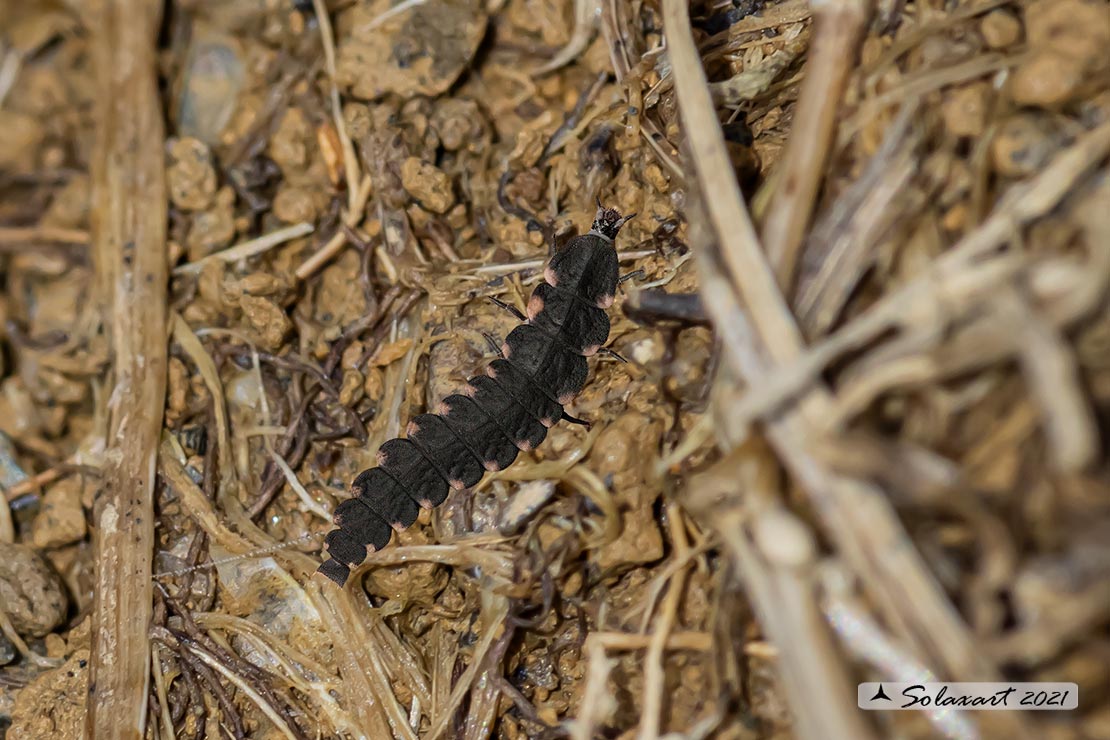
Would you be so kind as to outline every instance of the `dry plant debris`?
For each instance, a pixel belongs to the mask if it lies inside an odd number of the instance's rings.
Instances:
[[[13,740],[82,737],[86,726],[117,737],[620,738],[1110,738],[1110,515],[1106,434],[1110,417],[1110,61],[1110,5],[1104,0],[651,0],[170,1],[110,0],[87,4],[0,2],[0,733]],[[639,271],[617,296],[610,345],[630,362],[599,357],[570,412],[593,427],[555,426],[542,446],[401,532],[340,590],[311,578],[332,513],[380,447],[492,359],[486,336],[503,337],[516,322],[489,298],[523,309],[549,253],[590,222],[597,199],[636,216],[617,241],[623,271]],[[941,679],[1077,681],[1081,709],[1062,713],[867,714],[855,710],[856,681]]]

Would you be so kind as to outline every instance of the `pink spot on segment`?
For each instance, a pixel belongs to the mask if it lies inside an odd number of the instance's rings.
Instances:
[[[614,301],[614,295],[610,294],[606,294],[608,295],[603,295],[598,298],[596,304],[599,308],[606,309],[612,305]]]
[[[553,269],[549,266],[545,267],[544,275],[545,281],[552,286],[556,286],[558,283],[558,279],[557,275]]]
[[[507,358],[511,355],[511,350],[507,342],[506,342],[501,345],[501,350],[504,357]]]
[[[527,315],[532,321],[543,311],[545,304],[543,299],[541,296],[533,294],[530,299],[527,306]]]
[[[529,440],[521,440],[515,442],[516,446],[522,451],[531,451],[533,448],[533,446]]]
[[[483,467],[489,472],[498,472],[501,468],[499,464],[495,461],[487,461],[483,463]]]
[[[418,433],[420,430],[419,424],[414,421],[410,421],[407,427],[406,432],[406,436],[411,437]]]
[[[556,423],[556,420],[551,418],[541,418],[540,421],[543,426],[550,428]]]
[[[594,355],[600,349],[600,345],[591,345],[582,349],[581,354],[587,357]]]
[[[561,396],[557,399],[560,405],[566,406],[575,398],[576,394],[574,393],[568,393]]]
[[[464,490],[466,487],[462,481],[457,479],[453,479],[449,481],[449,485],[456,490]]]
[[[468,397],[473,398],[476,393],[476,388],[468,384],[463,386],[460,392]]]
[[[452,407],[442,400],[435,408],[435,413],[441,416],[449,415]]]

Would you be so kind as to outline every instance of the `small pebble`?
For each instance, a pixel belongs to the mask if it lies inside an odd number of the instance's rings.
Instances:
[[[430,124],[437,133],[444,148],[448,151],[457,151],[479,136],[483,130],[484,120],[477,104],[472,101],[451,98],[444,101],[434,109]]]
[[[23,545],[0,543],[0,601],[16,632],[22,636],[39,637],[46,635],[62,623],[69,609],[64,587],[60,578],[45,560],[37,552]]]
[[[1076,94],[1085,78],[1085,62],[1081,59],[1049,50],[1044,50],[1034,54],[1014,72],[1010,82],[1010,97],[1019,105],[1049,109],[1056,108],[1069,101]]]
[[[16,696],[11,715],[12,723],[6,736],[12,740],[38,740],[42,738],[72,738],[85,737],[84,731],[90,667],[90,651],[86,647],[74,652],[66,662],[57,668],[40,673],[24,688]]]
[[[987,14],[981,22],[980,31],[987,45],[993,49],[1000,49],[1008,47],[1018,42],[1021,38],[1022,28],[1020,21],[1010,12],[1003,9],[999,9]]]
[[[34,546],[41,549],[61,547],[82,540],[86,533],[86,521],[82,502],[83,484],[78,476],[63,479],[48,488],[42,502],[42,506],[32,523],[31,532],[31,540]]]
[[[1057,150],[1060,144],[1057,138],[1056,132],[1050,121],[1042,115],[1029,113],[1016,115],[1004,122],[991,143],[990,152],[993,168],[999,174],[1009,177],[1024,177],[1039,171]]]
[[[357,370],[348,370],[343,373],[339,394],[339,403],[343,406],[352,406],[360,400],[363,394],[364,378],[361,372]]]
[[[268,298],[245,295],[238,300],[244,315],[253,331],[252,335],[256,338],[261,348],[271,352],[279,350],[293,328],[292,322],[281,307]]]
[[[218,30],[210,24],[195,23],[190,25],[191,35],[185,64],[180,73],[180,96],[178,100],[176,127],[179,132],[214,145],[232,118],[246,76],[241,45],[235,38]]]
[[[414,157],[409,157],[403,163],[401,169],[401,179],[403,188],[427,209],[435,213],[442,214],[447,212],[455,202],[450,177],[433,165]]]
[[[168,144],[168,163],[166,175],[170,198],[174,205],[184,211],[199,211],[207,208],[213,203],[217,190],[217,179],[209,148],[202,142],[195,138],[185,137],[171,140]]]
[[[23,481],[28,477],[19,464],[16,456],[17,452],[8,435],[0,431],[0,486],[7,489]]]
[[[756,523],[754,533],[757,545],[767,559],[777,564],[795,568],[804,566],[812,562],[817,554],[812,532],[795,515],[784,509],[775,509],[760,516]]]
[[[592,458],[596,460],[598,474],[602,476],[618,473],[628,469],[639,456],[642,451],[636,448],[636,442],[631,434],[617,424],[610,424],[603,429],[597,440]]]
[[[273,200],[273,213],[276,218],[285,223],[291,224],[305,222],[314,222],[318,215],[312,192],[306,188],[291,186],[282,186],[278,191]]]
[[[13,644],[0,632],[0,666],[8,665],[10,663],[16,658],[17,653]]]
[[[284,112],[277,130],[271,138],[268,152],[270,157],[284,172],[289,171],[296,172],[302,170],[308,162],[310,146],[315,143],[315,131],[300,108],[289,108]]]
[[[1027,7],[1023,18],[1031,54],[1013,73],[1010,83],[1010,95],[1017,104],[1051,109],[1059,107],[1075,98],[1093,77],[1106,71],[1110,66],[1105,50],[1110,43],[1110,7],[1104,2],[1093,2],[1086,0],[1038,0]]]
[[[555,485],[553,481],[545,479],[524,482],[509,499],[502,513],[497,528],[504,533],[514,533],[520,530],[540,508],[546,504],[555,493]]]
[[[194,214],[187,240],[189,261],[196,261],[213,252],[228,246],[235,235],[235,223],[234,214],[235,192],[229,187],[225,187],[217,193],[214,204],[209,208]]]
[[[187,407],[187,402],[190,378],[189,370],[182,360],[175,357],[170,357],[168,365],[167,382],[167,413],[171,413],[176,417],[184,413]]]
[[[990,97],[990,87],[985,83],[976,83],[955,89],[945,100],[942,109],[942,113],[945,124],[950,133],[959,137],[973,137],[981,135],[985,129]]]
[[[9,110],[0,110],[0,128],[5,134],[0,138],[0,171],[21,172],[28,172],[35,169],[37,157],[46,134],[39,121],[33,116]]]

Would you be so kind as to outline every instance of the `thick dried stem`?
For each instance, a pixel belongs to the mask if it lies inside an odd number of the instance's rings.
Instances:
[[[97,145],[93,168],[93,235],[98,297],[113,350],[102,487],[93,507],[96,577],[87,729],[90,737],[138,739],[145,736],[150,675],[149,626],[152,608],[151,552],[153,544],[153,485],[164,403],[167,361],[166,257],[166,199],[162,148],[164,135],[156,72],[155,46],[162,4],[149,0],[105,0],[90,11],[88,27],[93,34],[99,95]]]

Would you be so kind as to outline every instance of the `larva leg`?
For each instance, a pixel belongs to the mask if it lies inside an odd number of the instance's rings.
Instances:
[[[561,420],[585,427],[588,431],[592,426],[592,422],[585,420],[579,419],[568,414],[564,411],[561,417]]]
[[[646,277],[646,272],[642,269],[637,269],[618,278],[618,284],[622,284],[634,278],[638,278],[642,279]]]
[[[512,314],[518,320],[522,322],[527,321],[527,317],[515,307],[493,296],[489,296],[489,298],[493,303]]]
[[[486,339],[487,343],[499,358],[504,358],[504,354],[502,350],[502,342],[498,341],[492,334],[486,332],[482,332],[483,337]]]
[[[628,363],[627,359],[615,351],[609,348],[605,347],[600,347],[597,352],[599,354],[606,355],[614,358],[618,360],[623,363]]]

